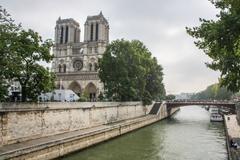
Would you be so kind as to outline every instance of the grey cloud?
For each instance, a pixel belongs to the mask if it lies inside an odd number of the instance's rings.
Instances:
[[[170,92],[176,92],[180,91],[185,92],[197,92],[197,91],[205,89],[207,84],[208,85],[214,83],[219,79],[215,78],[219,76],[219,72],[216,72],[211,70],[205,66],[204,62],[208,62],[210,61],[208,57],[204,56],[202,56],[202,53],[199,53],[194,56],[192,55],[187,57],[183,60],[170,64],[166,64],[165,69],[165,82],[172,86],[167,88],[171,90],[168,91]]]

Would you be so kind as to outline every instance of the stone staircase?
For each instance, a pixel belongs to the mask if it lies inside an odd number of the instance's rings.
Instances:
[[[156,102],[153,106],[150,112],[148,113],[151,114],[156,115],[158,113],[162,103],[160,102]]]

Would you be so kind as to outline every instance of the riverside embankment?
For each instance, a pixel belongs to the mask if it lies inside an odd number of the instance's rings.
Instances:
[[[180,111],[175,114],[171,117],[130,133],[117,138],[82,151],[76,152],[59,159],[62,160],[227,160],[227,151],[226,149],[224,125],[223,123],[216,123],[210,122],[210,113],[203,108],[196,106],[189,106],[187,107],[181,107]]]
[[[128,102],[122,103],[107,102],[103,103],[56,103],[34,104],[23,104],[19,105],[15,104],[1,104],[1,122],[0,159],[50,159],[59,157],[77,150],[82,149],[123,134],[142,127],[153,123],[169,116],[167,112],[166,105],[150,106],[144,106],[139,102]],[[151,111],[156,113],[154,114],[147,114]],[[170,114],[174,113],[177,109],[174,109]]]
[[[226,134],[226,138],[228,153],[229,160],[239,160],[240,156],[240,148],[238,146],[240,146],[240,127],[237,121],[236,115],[226,115],[225,114],[224,119]],[[236,147],[233,145],[238,145],[236,146]]]

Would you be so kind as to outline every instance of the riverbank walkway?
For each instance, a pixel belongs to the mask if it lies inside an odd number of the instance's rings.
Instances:
[[[240,159],[240,127],[237,121],[235,113],[234,115],[225,115],[224,117],[226,128],[227,144],[229,155],[229,159],[232,160],[238,160]],[[237,143],[237,144],[239,147],[236,148],[231,145],[232,142]]]
[[[114,129],[115,128],[119,128],[120,131],[122,126],[123,127],[129,124],[132,124],[137,123],[143,121],[148,121],[148,120],[157,118],[157,116],[155,115],[147,115],[141,117],[125,120],[110,124],[103,125],[85,129],[65,133],[52,136],[35,139],[18,143],[12,144],[7,145],[0,147],[0,160],[19,156],[25,154],[38,151],[53,146],[59,145],[79,139],[90,136],[90,135],[94,135],[98,133],[103,133],[108,130]],[[41,157],[44,159],[47,157]],[[89,145],[90,147],[90,142]]]

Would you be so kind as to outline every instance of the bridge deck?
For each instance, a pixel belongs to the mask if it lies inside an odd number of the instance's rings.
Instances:
[[[235,109],[235,103],[231,101],[194,101],[186,100],[184,101],[168,101],[166,102],[167,106],[172,108],[173,107],[185,106],[194,105],[210,105],[220,107],[224,107],[232,109],[236,110]]]

